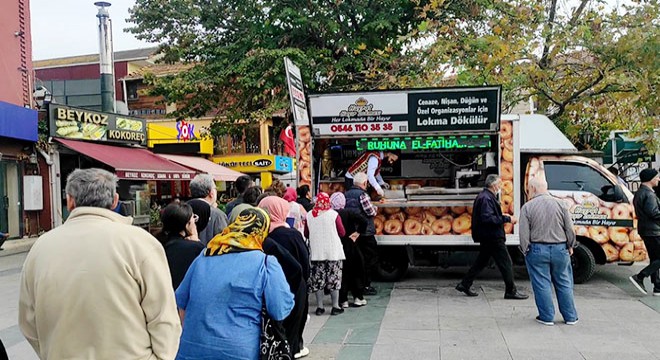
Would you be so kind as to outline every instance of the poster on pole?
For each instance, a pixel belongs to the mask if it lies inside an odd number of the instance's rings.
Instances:
[[[306,101],[300,68],[293,63],[290,59],[285,57],[284,60],[287,79],[287,84],[289,92],[294,122],[296,126],[309,125],[309,119]]]

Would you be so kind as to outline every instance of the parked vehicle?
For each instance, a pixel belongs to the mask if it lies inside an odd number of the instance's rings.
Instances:
[[[380,256],[379,273],[382,279],[393,281],[403,277],[409,265],[448,266],[465,262],[465,250],[477,250],[470,234],[472,205],[488,174],[498,173],[504,181],[500,199],[503,213],[516,216],[527,199],[526,184],[531,178],[539,176],[547,180],[551,194],[565,202],[573,216],[579,244],[572,258],[576,283],[586,282],[593,275],[596,264],[642,261],[646,258],[645,248],[633,225],[632,193],[619,185],[615,176],[593,160],[577,155],[577,150],[553,123],[544,115],[500,115],[500,87],[480,87],[324,94],[310,95],[310,126],[298,126],[299,184],[309,184],[315,193],[320,190],[328,192],[344,191],[344,173],[364,151],[397,153],[399,162],[381,165],[380,174],[390,186],[383,199],[377,202],[378,215],[375,219]],[[517,225],[506,224],[507,243],[515,260],[521,260]]]

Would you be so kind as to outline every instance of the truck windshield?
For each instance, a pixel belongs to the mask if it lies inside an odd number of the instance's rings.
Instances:
[[[549,162],[545,161],[544,167],[549,190],[578,191],[584,191],[589,192],[597,196],[603,200],[611,202],[615,201],[614,186],[610,181],[597,171],[587,165],[567,162]]]

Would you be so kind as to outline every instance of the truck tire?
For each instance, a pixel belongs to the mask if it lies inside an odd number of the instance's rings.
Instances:
[[[574,252],[571,258],[571,262],[573,270],[574,283],[579,284],[587,282],[593,275],[595,271],[596,263],[594,256],[588,247],[578,242],[578,246],[574,248]]]
[[[397,253],[392,251],[390,251],[379,254],[379,260],[376,267],[376,275],[381,281],[390,282],[394,282],[403,278],[407,271],[409,265],[407,257]]]

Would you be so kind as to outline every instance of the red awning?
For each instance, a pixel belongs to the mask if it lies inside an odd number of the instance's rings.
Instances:
[[[164,154],[157,154],[160,156],[184,166],[212,175],[216,181],[234,181],[243,174],[220,165],[206,159],[200,157]]]
[[[196,172],[156,155],[145,149],[140,148],[116,146],[62,139],[55,139],[70,149],[97,160],[115,169],[116,176],[121,179],[136,180],[190,180],[195,176]]]

